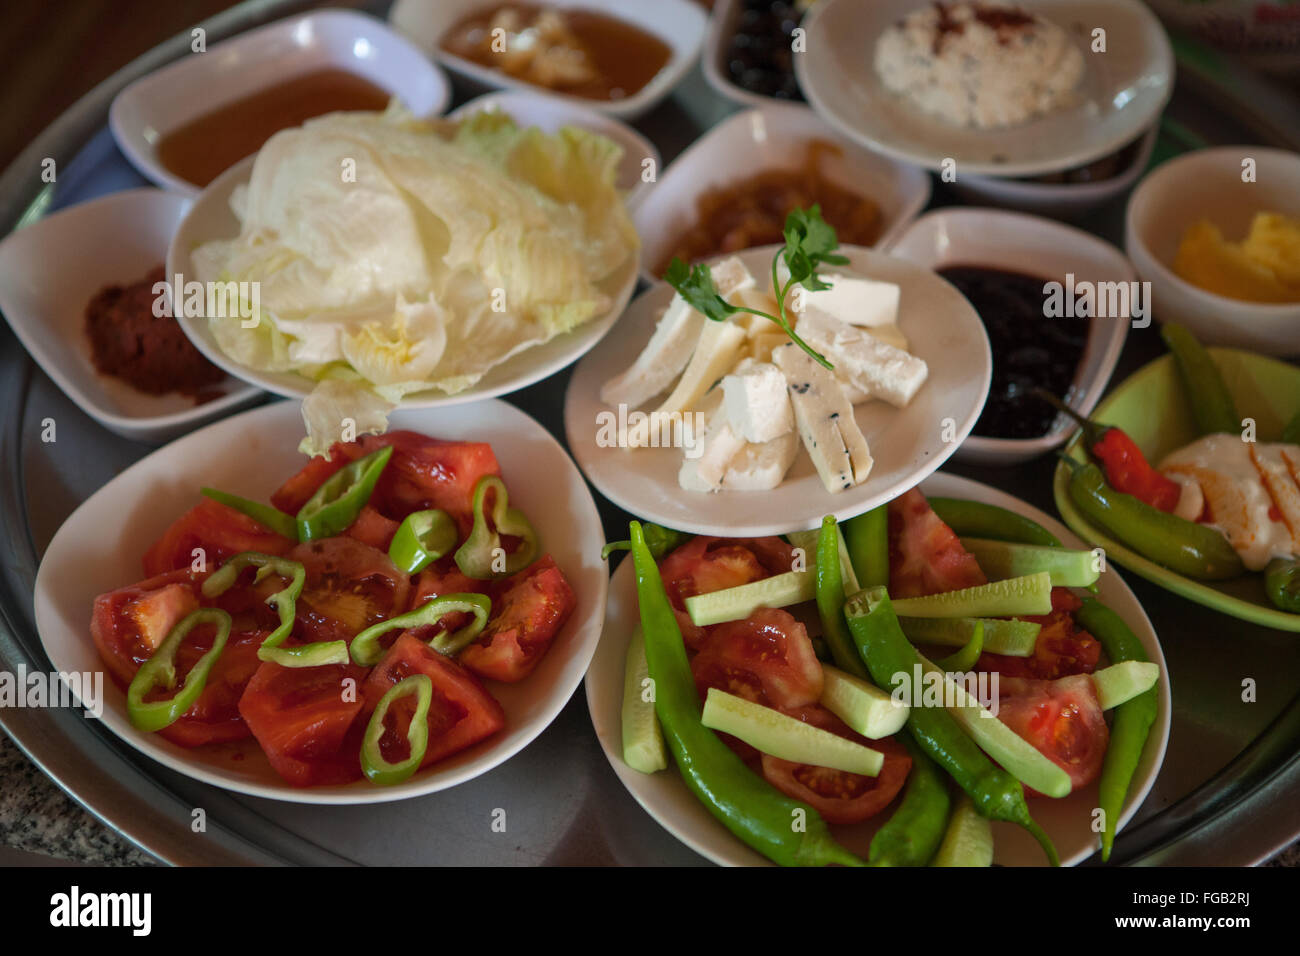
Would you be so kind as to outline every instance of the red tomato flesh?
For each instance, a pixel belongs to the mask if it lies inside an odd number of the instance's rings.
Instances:
[[[1075,789],[1084,786],[1098,778],[1110,735],[1091,678],[1085,675],[1076,675],[1050,681],[1028,679],[1002,678],[999,682],[999,719],[1068,773]]]
[[[576,597],[566,578],[550,556],[546,555],[498,586],[497,596],[492,597],[492,609],[487,625],[478,638],[461,652],[459,660],[462,665],[484,678],[506,682],[523,680],[534,669],[576,606]]]
[[[760,608],[746,619],[719,624],[711,628],[704,647],[690,663],[701,698],[713,687],[766,706],[786,710],[813,704],[819,699],[823,685],[823,671],[804,626],[784,610]]]
[[[204,498],[197,505],[178,518],[147,551],[142,562],[144,574],[149,577],[178,569],[190,569],[196,560],[195,549],[201,549],[204,570],[213,571],[230,557],[244,551],[256,551],[281,556],[295,543],[270,530],[242,513],[210,499]]]
[[[349,640],[362,630],[407,608],[411,580],[393,565],[386,553],[346,535],[305,542],[292,549],[287,556],[303,564],[306,574],[305,584],[297,605],[298,636],[304,641]]]
[[[1052,590],[1053,611],[1048,615],[1026,616],[1021,619],[1039,623],[1041,627],[1032,656],[1024,658],[985,653],[978,660],[976,670],[997,671],[1004,677],[1019,677],[1049,680],[1079,674],[1089,674],[1095,671],[1100,659],[1101,645],[1094,637],[1077,625],[1073,615],[1082,603],[1069,589],[1057,587]]]
[[[888,503],[890,558],[889,595],[895,598],[925,596],[984,584],[988,581],[973,556],[964,549],[955,533],[937,516],[922,493],[915,488]]]

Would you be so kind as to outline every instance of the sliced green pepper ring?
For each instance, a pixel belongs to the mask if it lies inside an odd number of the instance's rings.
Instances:
[[[236,554],[202,583],[202,592],[206,598],[216,598],[227,591],[245,568],[256,567],[255,585],[273,573],[290,580],[286,586],[269,597],[265,602],[277,611],[280,623],[260,645],[257,655],[259,660],[272,662],[288,667],[304,667],[346,663],[348,659],[347,643],[343,641],[317,642],[290,648],[281,647],[291,633],[296,613],[296,600],[301,594],[305,581],[305,568],[301,563],[285,558],[252,551]]]
[[[231,616],[223,610],[215,608],[199,608],[184,617],[171,629],[150,658],[136,672],[127,690],[128,716],[134,727],[147,732],[156,732],[172,724],[193,706],[203,691],[208,675],[225,647],[232,624]],[[198,624],[214,624],[218,630],[212,646],[191,668],[180,690],[168,699],[146,702],[143,698],[158,685],[170,690],[176,686],[175,656],[188,633]]]
[[[405,781],[418,769],[427,749],[428,735],[427,715],[431,705],[433,686],[431,678],[423,673],[408,676],[390,688],[380,700],[366,728],[360,753],[361,766],[367,778],[376,785],[393,785]],[[398,699],[412,693],[417,695],[416,707],[407,731],[410,752],[407,758],[395,763],[387,761],[382,755],[380,743],[385,731],[384,720],[391,704]]]
[[[436,624],[447,614],[461,612],[474,614],[474,621],[453,632],[439,634],[428,643],[431,648],[446,656],[454,656],[481,633],[490,615],[491,601],[487,595],[475,593],[458,593],[435,597],[416,609],[378,623],[358,633],[351,643],[351,659],[360,666],[374,666],[386,653],[378,643],[379,637],[392,630],[402,630]]]
[[[536,558],[538,550],[538,537],[525,515],[517,509],[508,506],[508,491],[500,477],[488,475],[480,478],[475,487],[473,502],[473,526],[469,536],[455,554],[456,564],[466,576],[477,579],[487,579],[513,574],[528,566]],[[494,570],[497,553],[502,548],[501,533],[522,538],[522,543],[516,552],[505,556],[503,571]],[[486,497],[489,490],[495,490],[490,527],[486,510]]]
[[[411,513],[404,519],[394,535],[389,547],[389,557],[398,568],[409,574],[415,574],[445,555],[456,545],[459,531],[453,518],[440,508]]]
[[[200,489],[202,495],[233,509],[251,518],[271,530],[291,540],[297,540],[297,525],[294,517],[272,506],[208,487],[204,487]]]
[[[298,539],[304,541],[335,536],[347,529],[356,519],[368,501],[393,452],[393,446],[389,445],[347,465],[324,482],[298,512],[295,519]]]

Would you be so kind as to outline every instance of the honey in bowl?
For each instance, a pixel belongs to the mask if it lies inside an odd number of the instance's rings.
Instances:
[[[179,177],[200,187],[206,186],[221,173],[244,158],[257,152],[273,134],[281,130],[297,126],[314,117],[337,111],[378,111],[386,108],[391,93],[355,74],[336,67],[304,74],[232,102],[206,113],[163,136],[157,146],[158,159],[167,170]]]

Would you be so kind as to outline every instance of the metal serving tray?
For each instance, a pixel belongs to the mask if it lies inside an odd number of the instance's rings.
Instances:
[[[167,771],[128,747],[76,710],[0,710],[0,724],[27,754],[88,810],[163,861],[179,864],[700,864],[705,862],[659,827],[622,788],[597,745],[582,693],[576,693],[554,724],[524,752],[482,778],[439,794],[375,808],[296,805],[233,795]],[[1165,765],[1146,804],[1115,845],[1117,861],[1144,864],[1252,864],[1267,857],[1300,835],[1300,645],[1296,637],[1223,617],[1126,574],[1157,628],[1169,664],[1174,696],[1173,726]],[[0,557],[0,669],[49,669],[34,626],[31,595],[39,559],[55,530],[75,507],[121,470],[153,449],[112,435],[82,413],[40,372],[4,326],[0,334],[0,538],[9,544]],[[142,182],[118,153],[105,126],[110,99],[128,82],[187,52],[190,37],[181,35],[151,51],[96,88],[46,130],[0,178],[0,229],[56,208]],[[697,70],[670,100],[638,124],[668,160],[734,108],[710,91]],[[995,485],[1054,514],[1050,491],[1051,457],[1008,470],[950,465],[950,470]],[[1208,112],[1192,84],[1181,80],[1170,114],[1212,142],[1243,142],[1273,136],[1240,128],[1223,112]],[[210,42],[314,6],[301,0],[252,0],[205,23]],[[564,441],[561,412],[568,371],[509,397]],[[1116,382],[1162,351],[1154,329],[1131,335],[1115,375]],[[1116,241],[1122,209],[1110,208],[1085,227]],[[601,500],[601,513],[610,536],[622,537],[629,515]],[[43,186],[37,172],[44,157],[54,157],[61,172],[58,186]],[[1240,681],[1250,676],[1258,683],[1258,701],[1242,703]],[[41,441],[41,421],[57,420],[57,442]],[[493,811],[506,810],[506,832],[493,831]],[[191,829],[196,807],[207,817],[203,833]],[[350,4],[382,14],[385,5]]]

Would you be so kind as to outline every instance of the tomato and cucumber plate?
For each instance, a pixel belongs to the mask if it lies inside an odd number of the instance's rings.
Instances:
[[[35,585],[36,623],[53,668],[63,672],[103,672],[103,723],[123,740],[172,769],[208,783],[256,796],[312,803],[366,803],[405,798],[450,787],[489,770],[525,746],[552,721],[580,683],[599,637],[608,583],[599,517],[581,476],[559,444],[525,413],[496,400],[454,409],[403,410],[393,415],[389,432],[335,445],[329,458],[306,458],[296,450],[303,426],[297,404],[276,403],[207,427],[148,455],[96,493],[67,519],[45,552]]]
[[[938,473],[880,509],[838,525],[829,516],[819,529],[777,537],[715,539],[633,522],[632,539],[606,548],[632,550],[613,576],[603,635],[586,680],[589,710],[605,755],[630,793],[657,821],[693,850],[722,865],[1075,865],[1112,841],[1142,805],[1162,764],[1170,725],[1170,688],[1163,656],[1152,626],[1130,589],[1062,525],[1013,497],[967,479]]]

